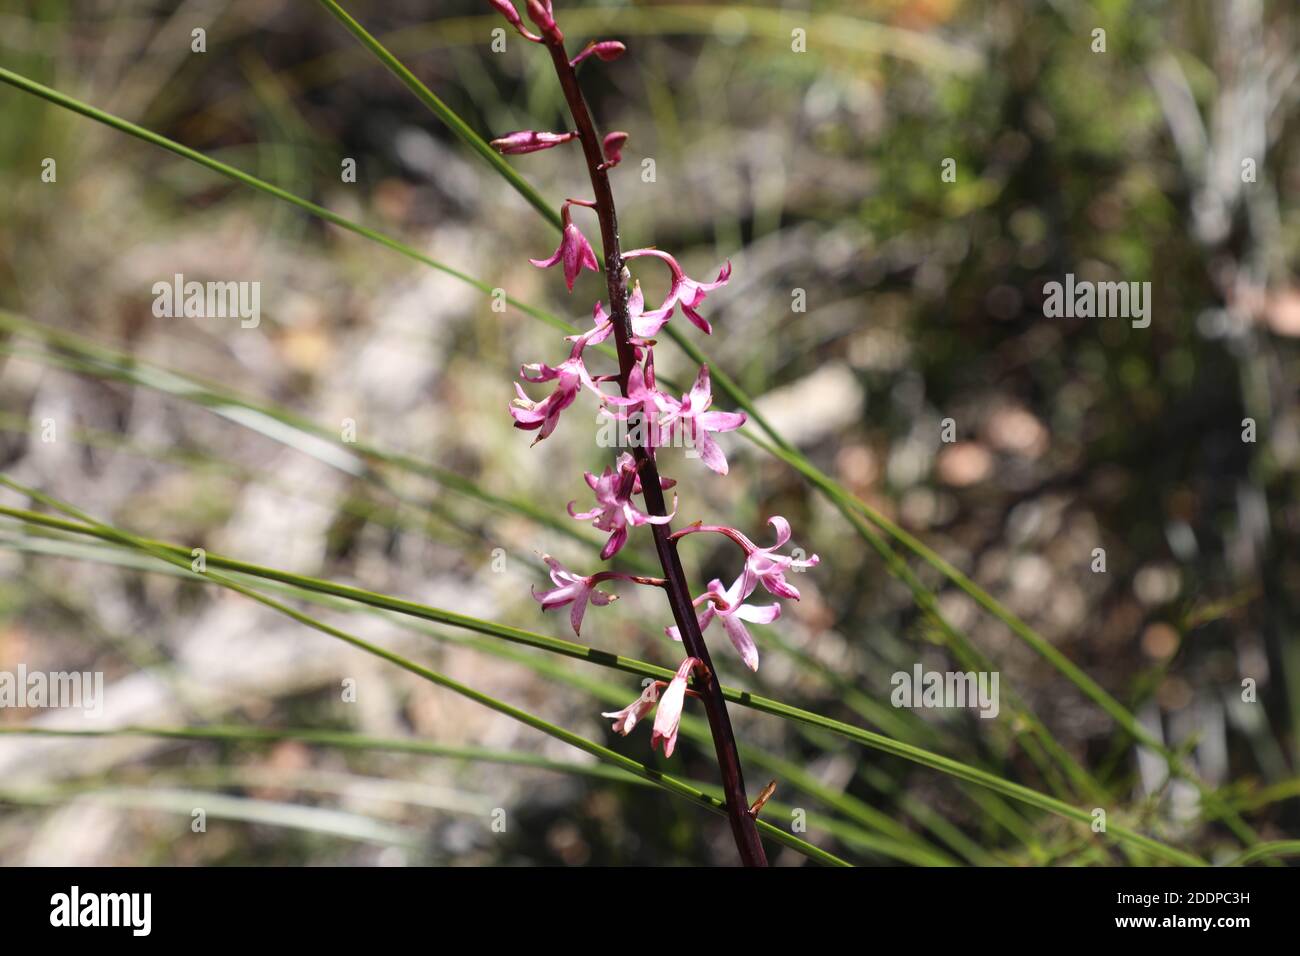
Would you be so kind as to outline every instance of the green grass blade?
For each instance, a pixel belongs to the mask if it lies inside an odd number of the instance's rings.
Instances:
[[[1300,856],[1300,840],[1261,842],[1228,862],[1225,866],[1243,866],[1253,862],[1268,860],[1274,860],[1279,858]]]

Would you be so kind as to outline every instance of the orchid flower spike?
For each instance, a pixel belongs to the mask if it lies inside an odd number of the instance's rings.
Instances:
[[[571,293],[574,283],[583,266],[593,271],[599,271],[599,266],[592,247],[581,231],[571,222],[570,205],[594,206],[594,203],[579,202],[570,200],[564,203],[561,212],[563,229],[561,242],[552,256],[544,260],[530,259],[531,263],[540,268],[548,268],[562,261],[564,277],[568,289]]]
[[[510,0],[488,0],[523,37],[533,42],[539,43],[543,42],[542,37],[532,33],[523,26],[522,21],[516,9]]]
[[[669,267],[672,274],[672,283],[669,294],[659,309],[671,312],[673,305],[680,305],[683,312],[691,322],[707,334],[711,334],[711,325],[694,310],[706,298],[707,294],[725,285],[731,275],[731,265],[728,260],[721,269],[716,280],[709,283],[702,283],[688,277],[674,258],[661,250],[646,248],[623,253],[624,260],[650,256],[662,259]]]
[[[680,431],[685,434],[705,465],[718,474],[727,475],[728,464],[721,448],[710,435],[734,430],[746,423],[748,417],[742,412],[711,411],[712,397],[708,365],[700,367],[696,380],[689,393],[683,396],[680,402],[668,398],[667,412],[662,421],[669,439]]]
[[[646,686],[641,695],[632,703],[618,711],[612,712],[603,712],[601,716],[614,719],[613,731],[623,736],[630,734],[639,721],[643,719],[655,706],[659,699],[660,682],[651,681]]]
[[[519,383],[515,383],[517,396],[511,403],[509,410],[515,421],[515,427],[524,430],[540,430],[533,444],[546,438],[553,432],[563,411],[573,404],[581,387],[589,389],[603,401],[609,398],[600,388],[598,382],[608,380],[608,376],[593,378],[585,367],[583,352],[592,337],[590,332],[575,341],[568,359],[555,369],[541,362],[521,366],[520,374],[527,382],[538,383],[556,380],[557,384],[551,395],[539,402],[530,400]]]
[[[654,516],[640,510],[632,503],[632,496],[641,490],[635,460],[630,453],[624,452],[617,459],[615,469],[607,466],[599,477],[587,471],[584,476],[596,499],[596,507],[586,512],[574,512],[575,501],[568,504],[569,515],[578,520],[592,520],[595,529],[611,533],[601,553],[602,560],[607,560],[620,550],[627,540],[629,528],[650,524],[668,524],[676,514],[676,499],[672,513],[664,516]],[[671,486],[669,482],[661,480],[661,485],[666,488]]]
[[[575,67],[588,57],[594,54],[601,60],[607,62],[616,60],[626,52],[626,45],[619,41],[609,40],[605,41],[592,41],[577,55],[570,62],[570,66]]]
[[[688,657],[682,663],[660,698],[653,728],[651,744],[653,750],[662,740],[664,757],[670,757],[674,751],[680,724],[689,679],[696,666],[701,663],[697,658]]]
[[[764,606],[759,606],[742,603],[747,595],[743,590],[745,577],[741,575],[730,588],[724,590],[720,581],[716,578],[710,582],[707,591],[693,602],[697,605],[708,601],[708,605],[698,617],[697,622],[702,633],[716,617],[720,619],[729,639],[747,667],[756,672],[759,665],[759,653],[753,640],[743,622],[769,624],[780,618],[780,606],[777,602]],[[675,625],[665,629],[668,636],[676,641],[681,641],[680,631]]]
[[[574,131],[559,133],[524,130],[509,133],[491,141],[490,145],[504,155],[524,154],[552,148],[577,138],[578,133]]]
[[[800,592],[784,578],[787,572],[800,572],[819,565],[819,556],[814,554],[806,558],[776,554],[777,550],[789,542],[791,535],[790,524],[783,516],[769,516],[768,523],[776,530],[776,542],[770,548],[761,548],[740,531],[727,526],[695,524],[682,529],[673,535],[674,539],[691,533],[710,532],[723,534],[735,541],[746,553],[746,562],[743,574],[742,594],[748,597],[760,582],[770,594],[780,597],[795,600],[800,600]]]

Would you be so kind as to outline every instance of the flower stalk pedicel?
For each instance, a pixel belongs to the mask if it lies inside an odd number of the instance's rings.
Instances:
[[[760,549],[741,533],[725,526],[696,524],[675,535],[669,527],[678,505],[669,510],[663,493],[676,482],[659,474],[655,450],[674,438],[685,438],[710,470],[725,476],[728,462],[713,435],[737,429],[747,421],[743,413],[714,411],[707,366],[700,368],[693,388],[679,399],[655,387],[653,337],[678,312],[707,335],[713,328],[697,310],[707,296],[728,284],[732,265],[725,263],[712,283],[691,279],[673,256],[651,247],[622,253],[608,170],[618,165],[629,134],[618,130],[600,138],[577,80],[576,67],[588,58],[611,62],[627,50],[620,41],[592,41],[570,60],[551,0],[527,0],[526,11],[540,33],[528,32],[510,0],[489,0],[526,39],[547,47],[575,127],[573,133],[514,132],[492,142],[503,155],[523,154],[560,146],[576,139],[582,148],[594,196],[593,200],[567,199],[561,208],[562,239],[550,258],[530,260],[541,269],[560,264],[570,293],[583,268],[601,271],[593,248],[571,218],[572,205],[593,209],[599,222],[609,307],[595,303],[591,330],[571,337],[570,357],[555,369],[541,362],[524,366],[520,374],[528,383],[557,382],[553,393],[539,402],[529,398],[520,384],[510,410],[517,428],[539,432],[534,444],[552,434],[562,414],[585,388],[595,396],[605,414],[623,421],[637,416],[645,425],[644,434],[599,475],[585,473],[596,506],[583,512],[571,501],[568,513],[610,534],[600,556],[607,561],[627,543],[632,529],[648,525],[664,577],[651,578],[606,572],[581,577],[546,555],[554,588],[533,594],[545,610],[570,605],[571,626],[578,633],[588,605],[607,606],[616,596],[596,589],[598,583],[616,579],[665,589],[675,624],[665,629],[687,652],[671,682],[651,682],[628,707],[601,715],[613,719],[613,730],[626,736],[654,710],[651,745],[672,756],[687,696],[697,697],[704,706],[714,744],[733,837],[745,866],[768,865],[747,797],[733,729],[702,632],[717,617],[747,668],[758,669],[758,650],[743,621],[770,623],[780,617],[779,603],[761,606],[745,603],[761,583],[776,596],[798,600],[798,592],[784,581],[784,572],[808,569],[818,561],[774,554],[790,537],[784,518],[771,518],[779,536],[774,548]],[[745,566],[729,589],[716,579],[700,597],[692,600],[675,542],[683,534],[706,531],[728,534],[746,552]],[[638,282],[629,293],[626,263],[641,258],[657,258],[670,269],[671,289],[659,307],[648,310]],[[613,336],[619,367],[617,374],[592,375],[585,365],[584,350]],[[601,385],[616,382],[619,394],[606,393]]]

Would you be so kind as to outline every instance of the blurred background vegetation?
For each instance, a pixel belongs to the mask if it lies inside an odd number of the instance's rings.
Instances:
[[[920,745],[1043,791],[1216,861],[1300,833],[1300,511],[1297,506],[1300,171],[1295,5],[1281,2],[902,0],[744,4],[555,0],[572,51],[590,36],[627,41],[622,61],[584,66],[581,78],[600,126],[631,133],[623,165],[612,173],[624,243],[669,249],[699,278],[730,258],[734,277],[705,307],[716,334],[703,344],[795,446],[846,488],[926,541],[1112,693],[1254,833],[1244,839],[1061,673],[925,563],[908,558],[942,616],[1001,673],[1002,715],[890,708],[894,671],[967,669],[948,637],[856,532],[796,471],[735,435],[722,437],[732,469],[724,480],[668,450],[661,467],[682,482],[679,521],[727,521],[765,541],[767,515],[784,514],[821,567],[797,579],[804,599],[757,635],[764,665],[750,676],[712,633],[724,681]],[[363,444],[406,455],[557,518],[609,458],[583,399],[549,440],[532,449],[504,412],[518,364],[562,358],[561,334],[467,285],[20,90],[1,85],[0,460],[4,471],[130,531],[568,638],[565,612],[543,616],[530,596],[544,551],[585,572],[597,559],[573,537],[404,468],[351,474],[306,434],[196,399],[155,369],[170,369],[338,432],[351,419]],[[702,863],[734,860],[725,820],[602,772],[566,746],[220,590],[143,568],[117,550],[5,520],[0,526],[0,669],[104,671],[107,725],[314,728],[535,756],[567,770],[282,741],[0,738],[0,863]],[[313,1],[50,2],[0,12],[0,64],[404,240],[435,259],[585,328],[602,279],[585,273],[572,296],[526,260],[555,248],[551,227]],[[857,863],[1137,863],[1081,828],[926,768],[734,707],[751,792],[777,778],[777,825],[806,808],[809,839]],[[510,33],[504,54],[489,48],[499,18],[483,3],[354,0],[347,8],[480,135],[568,126],[548,58]],[[597,713],[635,697],[635,677],[338,605],[311,612],[643,761],[710,784],[717,774],[707,736],[688,739],[669,762],[648,750],[648,728],[615,738]],[[677,664],[661,599],[624,590],[617,605],[588,613],[583,642],[666,666]],[[1043,318],[1042,285],[1065,276],[1153,284],[1152,322]],[[153,317],[151,286],[173,277],[261,282],[262,322]],[[588,195],[575,153],[562,149],[510,160],[549,199]],[[682,546],[693,583],[736,574],[736,550],[696,537]],[[1031,714],[1099,788],[1079,789],[1025,743]],[[82,724],[76,716],[3,709],[0,726]],[[695,371],[678,348],[663,346],[658,370],[681,382]],[[108,374],[87,355],[97,345],[138,359]],[[194,805],[211,808],[207,834],[190,833]],[[665,292],[661,271],[641,271],[650,299]],[[57,159],[57,183],[41,182],[44,158]],[[343,159],[356,159],[357,182],[341,182]]]

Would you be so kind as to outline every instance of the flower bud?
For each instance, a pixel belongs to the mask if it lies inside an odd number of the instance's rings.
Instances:
[[[556,23],[553,14],[551,0],[527,0],[527,11],[530,18],[540,29],[544,35],[553,42],[562,42],[563,36]]]
[[[522,36],[534,42],[541,42],[541,37],[533,34],[525,28],[519,15],[511,0],[488,0]]]
[[[504,155],[524,154],[551,148],[577,138],[577,132],[554,133],[524,130],[510,133],[492,141],[490,145]]]
[[[621,151],[628,138],[628,133],[621,131],[612,131],[605,136],[602,142],[602,149],[606,161],[604,165],[608,168],[618,165],[622,160]]]
[[[570,65],[575,67],[585,59],[593,54],[603,61],[609,62],[618,58],[626,52],[626,45],[619,41],[608,40],[590,43],[575,57],[570,61]]]

